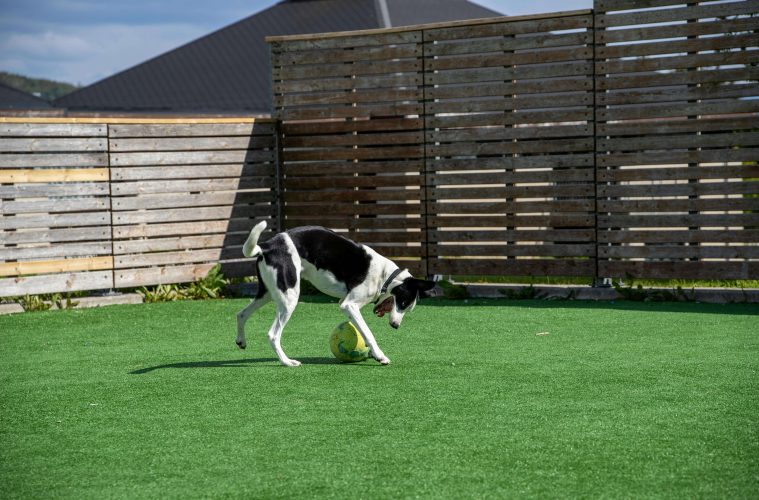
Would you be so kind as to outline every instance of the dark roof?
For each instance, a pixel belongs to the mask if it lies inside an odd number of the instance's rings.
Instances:
[[[57,99],[54,104],[75,111],[250,113],[269,113],[271,109],[269,48],[265,42],[265,36],[345,31],[386,27],[387,16],[392,26],[497,16],[501,14],[464,0],[284,0],[254,15],[143,63]]]
[[[46,100],[0,82],[0,109],[9,110],[11,109],[16,110],[43,109],[51,107],[51,104]]]

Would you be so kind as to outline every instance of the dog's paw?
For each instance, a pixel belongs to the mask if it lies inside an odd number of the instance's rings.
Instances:
[[[290,367],[297,367],[301,365],[301,362],[296,360],[295,360],[290,359],[282,363],[285,364],[283,365]]]
[[[236,345],[237,345],[239,349],[243,350],[246,349],[246,342],[244,341],[238,341],[240,340],[236,341]]]
[[[380,356],[382,357],[375,357],[374,359],[384,366],[390,364],[390,359],[385,356]]]

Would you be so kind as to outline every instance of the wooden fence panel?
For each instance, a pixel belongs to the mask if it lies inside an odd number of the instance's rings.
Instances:
[[[424,30],[426,113],[426,150],[428,270],[431,274],[544,275],[593,276],[595,271],[593,133],[593,35],[591,14],[587,11],[532,18],[506,18],[487,23]]]
[[[193,281],[204,276],[217,263],[221,263],[224,274],[231,277],[254,274],[251,261],[242,257],[242,245],[254,223],[261,219],[269,219],[269,227],[276,226],[275,181],[275,126],[272,122],[250,123],[146,124],[115,124],[110,126],[109,138],[111,155],[111,190],[113,198],[113,242],[115,287],[128,287]]]
[[[113,287],[108,161],[107,150],[107,126],[103,124],[76,124],[0,123],[0,254],[0,296],[68,292],[92,289]]]
[[[423,190],[424,156],[422,35],[420,31],[336,37],[320,39],[294,39],[272,42],[273,80],[275,115],[281,122],[280,140],[283,229],[303,225],[323,225],[360,242],[368,244],[414,273],[426,275]]]
[[[719,3],[639,2],[628,0],[596,0],[597,155],[599,276],[614,277],[725,279],[755,279],[759,274],[759,249],[755,233],[759,226],[759,132],[759,74],[757,70],[759,38],[759,2],[747,1]]]

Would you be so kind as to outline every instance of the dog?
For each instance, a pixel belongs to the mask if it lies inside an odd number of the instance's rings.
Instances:
[[[237,332],[236,343],[240,349],[246,349],[245,325],[250,316],[261,307],[273,300],[276,305],[276,315],[268,334],[269,341],[281,363],[291,367],[299,366],[301,362],[287,357],[281,346],[282,333],[299,300],[301,278],[305,278],[323,293],[340,299],[339,307],[356,327],[370,350],[370,356],[384,366],[391,362],[380,348],[359,310],[368,303],[375,303],[374,312],[379,318],[388,313],[390,326],[398,329],[405,313],[413,309],[420,296],[425,296],[435,285],[434,281],[415,279],[408,270],[399,268],[394,262],[365,245],[359,244],[328,229],[317,226],[303,226],[279,233],[259,245],[258,239],[267,226],[264,220],[255,225],[243,246],[243,256],[255,258],[259,289],[251,303],[237,314]]]

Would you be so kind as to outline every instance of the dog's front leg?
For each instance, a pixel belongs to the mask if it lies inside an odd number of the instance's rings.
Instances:
[[[379,347],[374,336],[360,313],[360,308],[356,303],[343,301],[340,306],[341,309],[357,328],[362,336],[365,342],[370,347],[370,355],[376,360],[383,365],[387,365],[391,362],[385,355]]]

